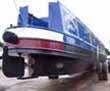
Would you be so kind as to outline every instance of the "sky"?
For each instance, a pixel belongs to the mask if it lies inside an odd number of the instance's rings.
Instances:
[[[107,49],[108,48],[110,51],[110,9],[110,0],[59,0],[62,3],[72,12],[85,24],[89,27],[92,32],[100,39]],[[56,2],[57,0],[15,0],[16,3],[16,8],[14,2],[14,0],[0,0],[0,39],[1,41],[3,31],[4,31],[6,27],[7,27],[11,24],[16,25],[17,21],[17,17],[19,12],[19,7],[22,6],[28,5],[30,13],[34,14],[35,16],[40,17],[48,16],[48,2]]]

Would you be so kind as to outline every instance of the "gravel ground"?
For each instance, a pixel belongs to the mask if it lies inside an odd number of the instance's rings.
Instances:
[[[58,80],[49,80],[45,77],[33,79],[27,80],[19,80],[7,78],[2,74],[2,71],[0,74],[1,75],[0,78],[1,76],[0,83],[1,89],[0,91],[25,91],[25,90],[30,91],[99,91],[97,90],[93,90],[97,87],[95,87],[97,82],[96,76],[90,75],[91,74],[87,75],[89,74],[80,77],[74,78],[70,77],[72,78],[68,77],[66,78],[62,78]],[[100,87],[96,89],[98,89],[101,87],[99,86]]]
[[[29,91],[110,91],[110,74],[108,74],[109,78],[109,80],[107,81],[98,81],[96,74],[91,74],[91,73],[83,75],[84,76],[75,77],[73,77],[75,78],[71,77],[62,78],[58,80],[48,80],[47,77],[38,78],[34,79],[24,80],[18,80],[14,78],[15,79],[11,78],[7,78],[3,75],[1,71],[0,72],[0,91],[26,91],[24,90]]]
[[[26,91],[24,90],[31,91],[110,91],[110,78],[109,81],[98,81],[96,75],[83,75],[85,76],[74,78],[65,78],[65,79],[63,78],[59,80],[48,80],[47,78],[43,78],[28,80],[21,81],[16,83],[16,84],[11,85],[10,88],[9,88],[4,91]]]

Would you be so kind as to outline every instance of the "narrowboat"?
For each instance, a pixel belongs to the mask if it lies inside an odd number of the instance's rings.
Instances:
[[[3,51],[3,72],[7,77],[26,78],[32,78],[42,76],[47,76],[50,78],[57,78],[61,75],[69,75],[77,73],[89,71],[95,69],[96,69],[97,62],[104,62],[106,59],[106,54],[104,45],[102,43],[86,25],[77,17],[68,10],[64,5],[59,2],[50,2],[48,6],[49,8],[49,12],[48,17],[37,18],[37,17],[30,13],[29,12],[28,6],[20,7],[19,11],[18,20],[17,26],[10,25],[5,31],[3,35],[3,39],[5,43]]]

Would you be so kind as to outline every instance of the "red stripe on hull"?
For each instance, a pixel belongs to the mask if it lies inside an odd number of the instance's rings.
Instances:
[[[12,47],[19,47],[22,48],[20,47],[27,48],[40,48],[53,49],[57,49],[64,50],[64,44],[62,43],[48,40],[32,39],[19,39],[19,43],[15,45],[14,43],[14,45],[9,43],[6,43],[7,46]]]

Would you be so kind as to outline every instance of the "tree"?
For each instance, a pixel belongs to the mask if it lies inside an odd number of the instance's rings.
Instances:
[[[3,47],[4,45],[1,41],[0,43],[0,47]]]
[[[110,55],[110,51],[106,48],[105,47],[106,54],[109,55]]]

